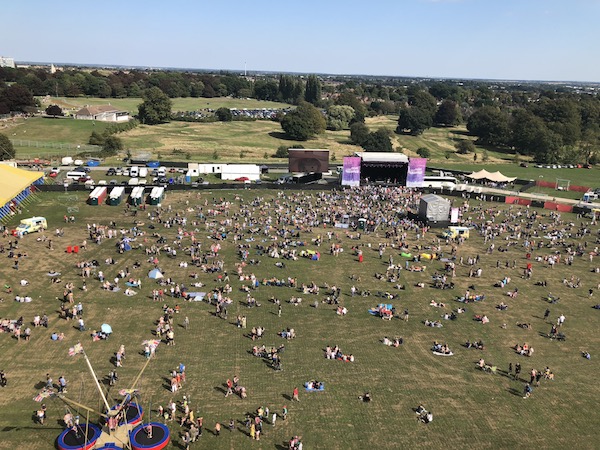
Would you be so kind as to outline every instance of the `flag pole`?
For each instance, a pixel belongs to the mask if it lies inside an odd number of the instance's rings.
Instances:
[[[98,390],[105,405],[107,409],[107,411],[110,411],[110,405],[109,405],[102,389],[92,366],[85,352],[82,347],[82,353],[90,371],[96,384]]]

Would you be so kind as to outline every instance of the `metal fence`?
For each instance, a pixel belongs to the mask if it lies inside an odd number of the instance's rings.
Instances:
[[[45,153],[59,153],[64,156],[69,156],[84,152],[93,152],[91,153],[99,152],[102,148],[101,146],[85,144],[78,144],[54,142],[35,141],[29,140],[11,139],[13,146],[18,147],[36,148],[49,150],[52,149],[59,150],[56,152],[49,151]]]

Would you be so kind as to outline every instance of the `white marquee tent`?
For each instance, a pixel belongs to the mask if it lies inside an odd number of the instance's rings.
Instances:
[[[502,183],[509,182],[513,182],[517,177],[508,177],[502,174],[498,171],[494,172],[489,172],[484,169],[466,176],[475,180],[481,180],[483,179]]]

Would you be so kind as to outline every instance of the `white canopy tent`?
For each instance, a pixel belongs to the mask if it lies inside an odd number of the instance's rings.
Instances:
[[[475,180],[479,180],[483,179],[501,183],[505,183],[512,182],[517,178],[515,177],[508,177],[502,174],[498,171],[494,172],[489,172],[484,169],[466,176]]]

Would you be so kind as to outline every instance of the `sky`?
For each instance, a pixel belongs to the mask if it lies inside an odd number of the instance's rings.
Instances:
[[[1,11],[0,56],[12,57],[17,61],[209,69],[287,72],[383,75],[417,77],[600,82],[600,25],[600,0],[300,0],[211,0],[119,0],[90,1],[82,0],[27,0],[5,2]]]

